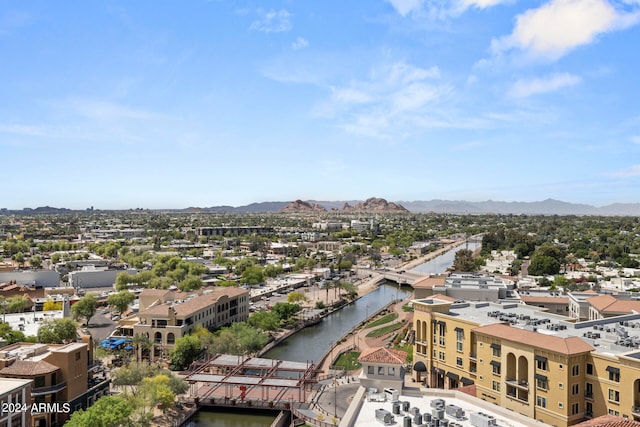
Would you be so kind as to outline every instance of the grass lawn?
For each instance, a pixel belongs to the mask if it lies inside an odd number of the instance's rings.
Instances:
[[[361,364],[357,360],[361,353],[352,351],[350,352],[346,352],[341,354],[332,367],[338,368],[342,368],[346,370],[356,370],[361,368]]]
[[[375,338],[380,337],[389,333],[397,330],[402,328],[405,324],[402,322],[397,322],[392,324],[372,331],[367,334],[366,337]]]
[[[398,318],[398,314],[396,313],[390,313],[376,320],[369,323],[364,327],[366,328],[370,328],[378,326],[383,324],[388,323]]]

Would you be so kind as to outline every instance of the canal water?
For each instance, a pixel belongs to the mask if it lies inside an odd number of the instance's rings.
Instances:
[[[348,305],[324,318],[321,322],[316,325],[308,327],[290,337],[266,353],[263,357],[268,358],[301,362],[318,361],[322,355],[328,351],[332,344],[358,324],[395,299],[404,299],[413,292],[409,286],[401,287],[392,282],[383,282],[377,289]]]
[[[232,412],[213,412],[200,410],[186,427],[270,427],[277,416],[278,412],[267,412],[263,413],[251,411],[250,413]]]
[[[356,325],[395,299],[404,299],[412,293],[412,288],[407,286],[403,287],[399,286],[393,282],[384,282],[377,289],[348,305],[324,318],[319,324],[306,328],[287,339],[262,356],[268,358],[301,362],[316,361],[326,352],[335,341],[352,329]],[[268,427],[275,420],[275,416],[257,413],[215,412],[199,411],[192,420],[191,427]],[[411,271],[427,274],[440,274],[445,272],[453,263],[456,251],[467,248],[473,251],[479,247],[480,243],[470,243],[461,245],[446,253],[424,264],[418,266]]]
[[[437,257],[410,270],[414,272],[426,274],[443,274],[447,269],[453,265],[456,252],[462,249],[467,249],[474,251],[482,246],[480,242],[469,242],[468,243],[464,243],[445,253]]]

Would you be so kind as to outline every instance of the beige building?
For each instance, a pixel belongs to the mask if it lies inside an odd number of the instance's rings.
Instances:
[[[382,347],[368,349],[362,352],[357,361],[362,365],[362,369],[360,377],[360,384],[367,389],[372,388],[377,388],[379,392],[386,388],[391,388],[397,390],[400,394],[404,385],[405,369],[404,365],[407,358],[407,352],[401,350],[389,349]]]
[[[436,296],[413,301],[416,338],[414,349],[414,379],[432,387],[453,389],[474,383],[477,397],[505,408],[551,425],[569,426],[591,418],[607,414],[640,420],[640,314],[629,314],[582,322],[534,307],[514,303],[454,302]]]
[[[0,382],[0,411],[0,427],[31,427],[31,420],[30,411],[26,410],[31,404],[31,393],[32,381],[27,379],[3,378]],[[11,405],[13,405],[12,411],[9,411]]]
[[[109,381],[104,374],[99,374],[100,365],[93,361],[91,341],[89,337],[85,342],[75,342],[63,345],[28,343],[16,343],[0,349],[0,383],[4,383],[8,378],[29,380],[33,382],[30,392],[32,403],[36,405],[47,404],[53,409],[44,412],[36,411],[31,415],[33,427],[61,426],[73,411],[89,406],[109,391]]]
[[[185,296],[184,299],[174,300],[175,294],[169,291],[148,292],[140,297],[140,312],[135,316],[121,320],[119,329],[122,335],[129,336],[139,335],[148,337],[154,345],[153,350],[153,355],[166,353],[175,343],[177,339],[194,331],[197,326],[213,329],[236,322],[246,321],[248,317],[250,296],[249,291],[241,288],[227,287],[200,295]]]

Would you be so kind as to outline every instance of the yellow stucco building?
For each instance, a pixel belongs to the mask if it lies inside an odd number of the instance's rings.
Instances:
[[[539,308],[516,303],[458,302],[445,296],[413,300],[415,337],[413,378],[429,387],[452,389],[474,384],[476,397],[548,424],[564,427],[576,424],[590,418],[608,414],[640,420],[640,314],[630,314],[580,322],[575,319],[543,311]]]

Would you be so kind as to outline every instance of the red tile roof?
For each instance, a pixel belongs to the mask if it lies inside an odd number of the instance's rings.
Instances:
[[[446,276],[428,276],[416,279],[412,285],[415,288],[423,288],[430,289],[436,286],[444,286],[445,282]]]
[[[473,329],[474,332],[488,335],[510,341],[529,344],[536,343],[536,347],[558,353],[568,355],[586,353],[595,349],[579,337],[572,337],[564,338],[556,336],[547,335],[543,335],[537,332],[530,331],[517,328],[504,324],[493,324],[491,325],[483,326]]]
[[[380,363],[401,365],[405,363],[407,358],[408,352],[401,350],[389,349],[382,347],[380,348],[371,348],[362,352],[358,359],[359,362],[370,363]]]
[[[572,427],[640,427],[640,422],[634,420],[618,417],[611,415],[604,415],[599,417],[576,424]]]
[[[59,367],[44,361],[30,361],[16,360],[14,363],[0,370],[0,376],[3,375],[31,376],[42,375],[54,372],[60,369]]]
[[[636,300],[618,299],[611,295],[602,295],[593,297],[587,299],[588,303],[599,311],[604,313],[615,314],[630,314],[636,312],[640,312],[640,301]]]
[[[205,308],[214,305],[219,298],[226,296],[229,298],[233,298],[243,294],[250,294],[247,290],[240,288],[234,288],[230,287],[203,295],[181,303],[173,305],[177,316],[187,316]],[[171,305],[169,304],[161,304],[149,308],[139,313],[139,316],[149,315],[168,316],[168,310]]]

